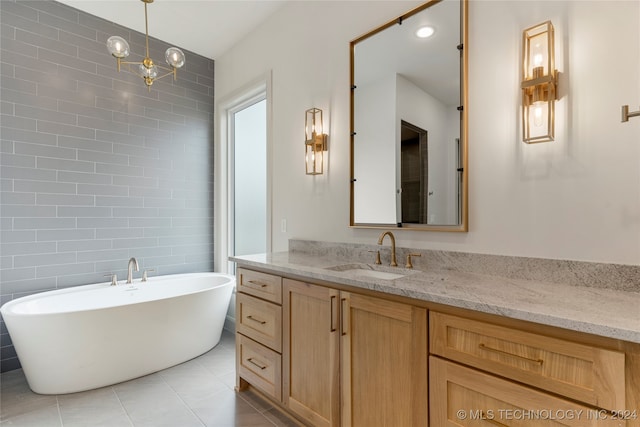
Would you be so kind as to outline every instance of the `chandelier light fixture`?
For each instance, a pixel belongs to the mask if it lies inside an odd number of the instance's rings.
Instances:
[[[150,58],[149,49],[149,40],[148,23],[147,6],[155,0],[139,0],[144,3],[145,13],[145,32],[146,54],[142,61],[135,62],[123,61],[130,55],[130,50],[128,42],[120,36],[111,36],[107,41],[107,50],[117,59],[117,68],[119,72],[124,64],[127,70],[142,78],[149,90],[154,81],[172,74],[175,81],[177,78],[177,69],[181,68],[185,63],[185,55],[179,48],[175,47],[168,48],[165,53],[165,59],[169,67],[157,64]]]

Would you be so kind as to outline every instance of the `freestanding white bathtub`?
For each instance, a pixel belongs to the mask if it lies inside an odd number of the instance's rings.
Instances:
[[[96,284],[46,292],[16,299],[5,304],[0,309],[30,387],[34,392],[42,394],[61,394],[83,391],[117,383],[158,371],[199,356],[214,347],[219,341],[235,280],[233,276],[214,273],[194,273],[151,277],[148,281],[112,286],[108,283]]]

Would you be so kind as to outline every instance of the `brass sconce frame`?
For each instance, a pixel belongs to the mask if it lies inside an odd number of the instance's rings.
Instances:
[[[522,117],[523,139],[524,143],[534,143],[554,141],[555,116],[554,105],[557,98],[557,77],[558,73],[555,67],[554,38],[554,29],[550,20],[523,30],[523,80],[521,84],[523,110]]]
[[[305,111],[305,167],[307,175],[318,175],[323,174],[324,164],[324,151],[327,151],[327,136],[323,131],[323,113],[321,109],[317,108],[312,108]]]

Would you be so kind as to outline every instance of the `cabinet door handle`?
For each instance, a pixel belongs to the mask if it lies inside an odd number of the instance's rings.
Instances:
[[[345,312],[344,305],[345,307],[346,298],[342,298],[341,301],[341,309],[340,307],[341,313],[340,312],[341,318],[341,326],[342,324],[341,331],[341,335],[343,336],[347,335],[348,327],[347,321],[348,321],[346,314],[345,316]]]
[[[331,315],[330,322],[330,332],[335,332],[336,330],[334,320],[337,310],[334,308],[337,300],[337,297],[333,294],[330,298],[330,317]]]
[[[260,288],[264,288],[268,286],[269,285],[258,281],[252,280],[248,280],[247,283],[248,286],[249,284],[259,286]]]
[[[263,365],[253,360],[255,359],[251,358],[248,358],[247,361],[262,370],[266,369],[268,367],[265,365]]]
[[[486,346],[484,343],[481,343],[477,346],[482,350],[499,354],[515,358],[532,363],[537,364],[541,366],[544,362],[543,359],[535,359],[529,358],[497,349]]]
[[[263,325],[267,323],[266,321],[255,318],[251,315],[248,315],[247,318],[248,319],[261,324]]]

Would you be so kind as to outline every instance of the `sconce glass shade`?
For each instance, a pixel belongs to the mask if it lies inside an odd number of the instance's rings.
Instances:
[[[185,63],[185,56],[183,52],[178,48],[175,47],[171,47],[166,50],[165,55],[166,62],[172,67],[177,68],[181,68]]]
[[[326,151],[326,143],[327,135],[323,133],[323,123],[322,110],[317,108],[311,108],[305,112],[305,169],[307,175],[316,175],[323,174],[324,158],[324,151]]]
[[[523,79],[521,84],[523,109],[522,119],[523,135],[523,142],[530,143],[554,141],[554,127],[555,115],[554,106],[556,98],[557,72],[555,68],[554,39],[554,30],[552,22],[548,21],[527,29],[523,33]]]
[[[107,41],[107,48],[110,54],[117,58],[124,58],[129,56],[130,52],[129,44],[126,40],[121,37],[117,36],[110,36]]]
[[[323,150],[317,150],[317,145],[310,141],[305,143],[305,153],[306,175],[314,175],[323,174]]]

